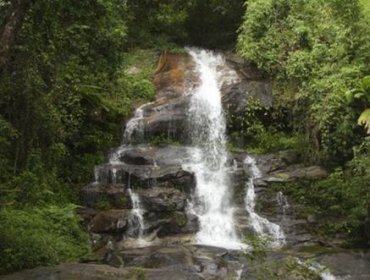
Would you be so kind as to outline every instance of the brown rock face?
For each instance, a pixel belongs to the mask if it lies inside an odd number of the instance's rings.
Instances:
[[[99,212],[91,221],[89,225],[89,230],[94,233],[124,233],[127,229],[129,225],[129,220],[133,218],[130,210],[109,210],[107,211]]]
[[[161,101],[179,97],[185,94],[188,86],[190,82],[193,83],[198,81],[197,76],[195,72],[195,64],[191,58],[188,54],[172,54],[164,53],[160,57],[153,81],[157,93],[156,96],[156,100]]]

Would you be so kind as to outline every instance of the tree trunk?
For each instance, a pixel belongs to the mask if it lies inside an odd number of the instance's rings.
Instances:
[[[31,0],[11,0],[11,2],[8,13],[0,31],[0,70],[8,63],[10,56],[10,52],[14,45],[17,33],[20,29],[24,21],[25,16],[31,5],[35,1]]]

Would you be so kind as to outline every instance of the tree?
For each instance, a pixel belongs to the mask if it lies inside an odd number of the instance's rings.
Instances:
[[[35,0],[11,0],[7,15],[4,21],[0,30],[0,69],[4,67],[6,64],[8,62],[11,50],[14,46],[16,37],[23,24],[27,12],[30,8],[34,1]]]

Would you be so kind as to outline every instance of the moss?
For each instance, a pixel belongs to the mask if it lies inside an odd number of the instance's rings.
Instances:
[[[175,212],[173,215],[173,219],[178,226],[182,227],[186,225],[188,221],[188,220],[185,214],[183,213]]]
[[[128,207],[129,200],[128,199],[126,196],[122,196],[119,200],[117,204],[118,209],[119,208],[123,208],[124,209]]]
[[[143,280],[147,279],[146,273],[145,270],[144,270],[140,268],[132,268],[134,269],[130,269],[130,274],[128,275],[128,279],[131,280]]]
[[[177,140],[171,138],[162,134],[163,135],[154,136],[154,137],[150,139],[150,144],[153,145],[157,146],[172,145],[179,146],[180,144],[181,143]]]
[[[96,208],[100,210],[106,210],[111,208],[111,205],[107,197],[105,196],[101,196],[98,200],[95,205]]]

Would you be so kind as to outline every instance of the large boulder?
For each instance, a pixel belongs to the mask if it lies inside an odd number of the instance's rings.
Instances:
[[[243,80],[240,82],[235,84],[225,85],[222,89],[222,100],[223,106],[226,112],[231,115],[236,115],[245,114],[248,103],[252,100],[258,101],[262,107],[267,108],[271,107],[273,103],[271,84],[269,81],[249,81]]]
[[[90,232],[95,233],[109,233],[114,234],[121,233],[125,233],[128,229],[131,223],[134,218],[131,210],[119,210],[115,209],[113,210],[109,210],[98,212],[93,218],[90,222],[88,226]]]
[[[182,192],[176,189],[171,188],[167,188],[153,187],[154,188],[138,190],[138,194],[140,195],[141,202],[143,206],[146,211],[154,212],[173,211],[182,211],[185,209],[186,205],[187,196]]]
[[[98,172],[99,182],[106,184],[123,184],[130,188],[151,188],[156,186],[176,188],[189,193],[195,186],[195,179],[193,173],[183,170],[182,165],[165,165],[161,166],[143,165],[129,165],[122,163],[113,164],[109,163],[109,164],[102,165],[97,168]]]
[[[263,179],[269,182],[285,182],[301,180],[318,180],[326,178],[329,174],[327,170],[320,166],[310,166],[306,167],[300,164],[290,166],[283,170],[279,170],[272,173],[270,173],[268,177]]]
[[[147,212],[145,215],[145,220],[148,233],[155,231],[158,237],[172,236],[174,235],[183,234],[196,233],[199,229],[199,221],[197,216],[187,213],[178,211],[173,212]]]
[[[186,162],[190,155],[190,150],[188,147],[176,145],[161,145],[157,146],[145,144],[137,145],[133,147],[127,147],[120,153],[119,158],[121,162],[131,165],[155,165],[159,166],[170,165],[180,165],[185,162]]]
[[[191,87],[197,86],[198,81],[198,77],[195,64],[191,57],[187,54],[171,54],[165,53],[159,58],[157,69],[154,76],[153,81],[156,93],[155,101],[147,104],[141,108],[143,113],[140,121],[141,125],[133,129],[132,136],[144,134],[144,137],[136,137],[133,141],[137,143],[139,141],[149,141],[152,139],[158,139],[171,141],[175,140],[182,143],[187,142],[188,138],[186,133],[187,127],[186,118],[187,120],[189,97],[187,94]],[[143,130],[139,132],[136,130]]]

